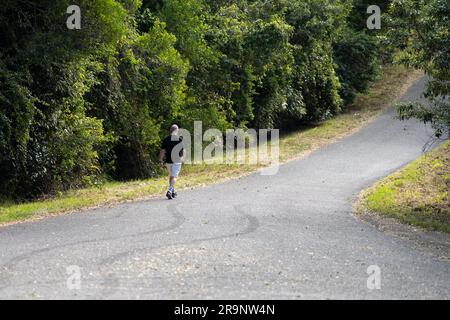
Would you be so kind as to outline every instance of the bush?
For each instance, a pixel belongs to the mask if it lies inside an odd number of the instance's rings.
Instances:
[[[346,104],[352,103],[356,93],[367,91],[368,84],[376,78],[380,74],[379,49],[379,42],[377,38],[362,31],[358,32],[347,28],[344,33],[334,45],[334,55],[337,66],[337,72],[341,85],[340,94]]]

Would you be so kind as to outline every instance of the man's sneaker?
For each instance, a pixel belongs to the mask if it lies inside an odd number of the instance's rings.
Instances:
[[[173,192],[169,191],[166,193],[166,197],[170,200],[172,200],[174,198],[172,193]]]
[[[172,197],[173,199],[177,197],[178,193],[177,195],[177,192],[173,191],[172,193]]]

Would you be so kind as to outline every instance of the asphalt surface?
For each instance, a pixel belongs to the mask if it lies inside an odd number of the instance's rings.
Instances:
[[[416,121],[402,122],[395,120],[392,109],[353,135],[321,149],[300,160],[283,165],[276,176],[263,176],[258,173],[238,180],[180,193],[180,197],[174,201],[159,199],[130,203],[0,228],[0,299],[16,298],[35,299],[77,298],[224,299],[339,299],[343,298],[382,299],[431,298],[446,299],[450,298],[450,261],[438,258],[402,239],[385,233],[353,217],[352,204],[359,191],[418,157],[432,131]],[[382,288],[372,290],[367,287],[368,266],[379,266]],[[420,79],[404,96],[405,100],[420,97],[425,79]],[[71,273],[69,266],[79,266],[80,282]]]

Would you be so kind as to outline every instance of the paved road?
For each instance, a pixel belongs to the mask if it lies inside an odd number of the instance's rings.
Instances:
[[[399,298],[450,298],[450,261],[440,260],[404,240],[381,232],[369,224],[360,222],[352,214],[352,202],[360,190],[419,156],[431,131],[415,121],[402,123],[394,119],[392,110],[354,135],[313,153],[306,158],[283,165],[276,176],[252,175],[242,179],[182,193],[177,201],[152,200],[126,204],[1,228],[0,233],[0,298],[151,298],[164,299],[193,298],[254,299]],[[81,268],[80,290],[68,290],[66,268],[72,264]],[[380,266],[381,274],[381,290],[367,289],[367,268],[372,265]],[[419,97],[425,83],[423,79],[410,88],[404,99]],[[77,282],[68,280],[76,286]]]

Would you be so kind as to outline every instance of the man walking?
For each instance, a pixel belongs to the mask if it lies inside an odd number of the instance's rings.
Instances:
[[[181,170],[182,163],[184,162],[185,152],[182,137],[179,137],[179,127],[175,124],[170,127],[170,135],[163,140],[162,143],[159,158],[160,162],[163,163],[164,159],[169,172],[170,179],[169,180],[169,188],[166,194],[167,198],[170,200],[174,199],[177,195],[175,191],[175,184]]]

